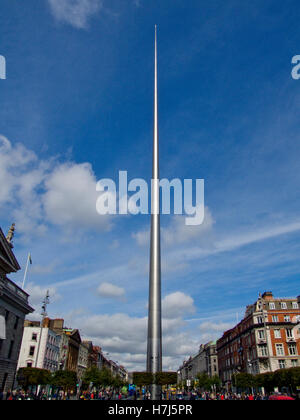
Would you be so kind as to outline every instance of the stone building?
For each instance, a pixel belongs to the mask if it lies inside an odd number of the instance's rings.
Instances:
[[[246,372],[252,374],[256,374],[276,371],[276,370],[300,366],[300,336],[299,332],[300,320],[300,297],[296,298],[275,298],[271,292],[265,292],[254,304],[247,306],[244,318],[241,322],[232,329],[224,333],[222,338],[218,340],[217,345],[219,372],[220,377],[224,385],[230,390],[232,386],[232,376],[237,373],[242,372]]]
[[[216,342],[210,342],[204,345],[200,345],[199,351],[196,355],[191,357],[186,361],[184,361],[183,365],[179,368],[178,375],[178,381],[180,382],[190,380],[195,380],[198,374],[205,373],[211,377],[218,375],[218,362],[216,346]]]
[[[35,310],[29,306],[28,299],[29,295],[25,292],[6,276],[19,271],[20,267],[14,255],[12,242],[14,229],[14,224],[6,238],[0,228],[0,390],[4,393],[13,388],[15,380],[16,371],[23,334],[23,328],[25,316]]]
[[[60,343],[61,337],[57,333],[46,327],[42,327],[39,322],[35,322],[25,321],[21,348],[18,363],[18,368],[29,367],[44,369],[54,372],[59,369]]]
[[[86,371],[87,371],[89,363],[89,345],[82,341],[79,347],[78,360],[77,372],[77,376],[79,381],[83,380]]]
[[[71,329],[64,327],[64,319],[56,319],[44,318],[44,327],[47,327],[53,331],[61,337],[60,344],[59,367],[60,370],[68,370],[72,371],[77,372],[78,368],[79,348],[80,350],[81,339],[79,331],[76,329]]]

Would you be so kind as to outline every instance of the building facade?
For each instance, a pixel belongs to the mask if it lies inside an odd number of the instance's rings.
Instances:
[[[211,342],[200,346],[198,354],[185,361],[179,369],[178,374],[178,382],[185,382],[188,380],[195,380],[198,374],[205,373],[210,377],[217,376],[218,374],[218,360],[216,346],[216,342]]]
[[[300,333],[299,329],[300,321],[300,297],[296,298],[275,298],[271,292],[266,292],[252,305],[248,306],[243,320],[232,329],[224,333],[222,338],[218,340],[217,345],[219,373],[221,379],[228,389],[232,386],[232,376],[237,373],[242,372],[246,372],[252,374],[271,372],[282,369],[300,366]]]
[[[78,360],[77,372],[77,376],[79,381],[82,381],[87,370],[89,365],[89,347],[86,343],[82,342],[81,343],[79,347]]]
[[[19,271],[20,267],[14,255],[12,242],[14,226],[12,227],[8,236],[6,238],[0,228],[0,390],[5,393],[9,390],[13,388],[15,380],[16,371],[23,334],[23,327],[25,316],[34,311],[30,306],[28,302],[28,295],[19,287],[15,283],[8,279],[7,275]]]
[[[64,325],[64,319],[55,319],[45,318],[44,320],[43,327],[51,329],[55,333],[60,336],[60,345],[58,365],[60,370],[67,370],[75,372],[78,372],[78,368],[79,352],[81,343],[81,339],[79,331],[77,329],[67,328]]]
[[[29,367],[44,369],[54,372],[59,369],[60,343],[61,337],[53,331],[48,328],[42,327],[39,322],[35,322],[25,321],[24,330],[18,364],[18,368]]]

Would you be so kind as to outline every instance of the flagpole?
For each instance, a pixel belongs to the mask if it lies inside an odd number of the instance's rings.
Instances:
[[[30,257],[30,253],[29,252],[27,259],[26,267],[23,280],[22,289],[24,290],[26,280],[28,269]]]

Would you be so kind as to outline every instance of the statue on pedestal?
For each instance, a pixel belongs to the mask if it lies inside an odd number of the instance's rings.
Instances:
[[[10,243],[11,245],[14,236],[15,228],[15,224],[14,222],[9,230],[6,238],[9,244]]]

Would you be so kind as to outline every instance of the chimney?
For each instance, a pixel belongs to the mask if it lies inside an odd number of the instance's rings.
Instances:
[[[265,292],[262,296],[263,299],[268,301],[273,300],[274,296],[273,298],[273,293],[271,292]]]
[[[44,317],[43,324],[43,328],[49,328],[50,324],[50,318],[46,317],[45,319]]]
[[[50,328],[54,330],[60,330],[60,332],[63,328],[64,326],[64,320],[62,319],[53,319],[55,320],[51,320],[50,324]]]

